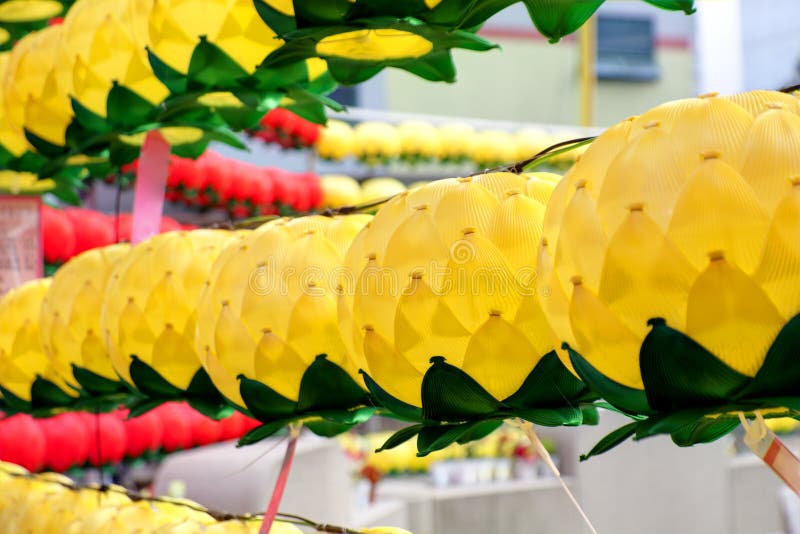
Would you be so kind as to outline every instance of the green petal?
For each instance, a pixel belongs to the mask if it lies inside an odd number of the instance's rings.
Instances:
[[[536,28],[553,43],[557,42],[564,36],[573,33],[587,21],[604,2],[604,0],[524,0]]]
[[[297,406],[298,413],[319,410],[348,409],[364,405],[369,401],[363,389],[340,367],[327,359],[326,355],[318,355],[315,360],[306,371],[301,380]],[[335,396],[331,392],[336,392]]]
[[[565,343],[563,349],[568,351],[572,365],[581,378],[590,388],[615,407],[628,414],[647,414],[653,411],[649,406],[645,392],[624,386],[600,373],[579,354]]]
[[[551,352],[542,357],[516,393],[502,402],[511,407],[521,409],[528,408],[559,407],[576,399],[587,393],[587,387],[570,372],[559,359],[555,351]]]
[[[582,462],[590,458],[604,453],[616,447],[634,435],[636,431],[637,422],[631,422],[615,430],[603,438],[586,454],[580,456],[580,461]]]
[[[422,381],[421,392],[424,418],[435,421],[463,421],[491,415],[497,413],[502,407],[501,403],[489,394],[478,382],[458,368],[446,363],[444,357],[433,357],[431,366],[425,374]]]
[[[646,394],[650,406],[657,410],[667,412],[678,409],[712,405],[728,401],[749,382],[750,378],[732,369],[688,336],[667,326],[663,319],[654,319],[649,322],[653,327],[642,344],[640,352],[640,366]]]
[[[746,398],[799,395],[798,384],[800,384],[800,362],[797,357],[800,353],[800,314],[788,321],[782,329],[771,346],[760,369],[752,381],[740,394],[738,398]]]

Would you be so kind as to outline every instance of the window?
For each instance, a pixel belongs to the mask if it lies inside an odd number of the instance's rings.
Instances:
[[[655,61],[655,34],[653,18],[643,17],[599,16],[597,30],[597,55],[596,72],[598,79],[605,80],[636,81],[653,81],[659,79],[659,69]]]

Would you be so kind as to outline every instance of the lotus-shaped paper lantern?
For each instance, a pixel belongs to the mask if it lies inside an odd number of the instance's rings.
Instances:
[[[407,440],[419,431],[418,448],[423,455],[458,440],[468,441],[496,429],[505,418],[520,417],[542,425],[582,424],[584,414],[577,404],[587,397],[587,390],[561,363],[554,350],[552,334],[537,299],[536,252],[540,238],[545,205],[559,176],[546,174],[520,175],[509,173],[492,173],[478,176],[437,181],[401,195],[386,203],[349,249],[339,288],[339,325],[348,353],[353,357],[376,401],[398,416],[421,423],[401,435]]]
[[[317,153],[324,159],[336,160],[340,160],[354,153],[355,138],[352,127],[346,122],[335,120],[330,120],[322,131],[316,146]]]
[[[67,402],[76,394],[56,375],[54,368],[45,353],[40,334],[40,307],[51,282],[49,277],[28,282],[6,293],[0,301],[0,390],[5,407],[3,411],[12,412],[16,411],[29,412],[47,408],[62,401]]]
[[[110,94],[115,85],[121,86],[152,105],[158,105],[168,96],[169,91],[156,77],[149,64],[145,48],[146,41],[142,41],[141,27],[149,19],[152,2],[145,0],[79,0],[69,12],[64,24],[66,53],[71,55],[70,60],[73,70],[73,95],[79,104],[99,117],[107,118],[110,110],[113,120],[116,110],[107,108],[115,106],[114,99],[124,95],[115,93],[109,101]]]
[[[116,392],[119,378],[112,365],[101,327],[101,317],[104,301],[105,289],[112,271],[131,249],[126,243],[89,250],[73,258],[57,271],[41,306],[40,325],[42,339],[45,350],[59,376],[73,387],[81,388],[90,394],[99,395]]]
[[[443,124],[438,129],[441,147],[440,158],[445,162],[461,162],[471,157],[473,152],[476,141],[477,135],[474,128],[470,125],[465,123],[454,123]]]
[[[39,100],[53,89],[48,83],[48,75],[56,61],[61,40],[61,26],[52,26],[33,33],[21,39],[10,53],[3,74],[3,103],[7,120],[12,131],[21,132],[26,128],[25,120],[29,102]],[[53,117],[54,122],[61,117]],[[29,139],[32,132],[28,131]],[[12,148],[6,145],[7,150]]]
[[[453,82],[455,73],[449,50],[456,48],[483,51],[490,49],[493,45],[471,33],[497,12],[521,1],[526,5],[532,21],[540,32],[554,42],[576,30],[587,21],[605,0],[556,1],[548,0],[420,0],[401,2],[379,2],[367,0],[255,0],[256,7],[265,21],[288,42],[271,54],[265,64],[276,66],[299,58],[320,57],[325,59],[334,78],[342,83],[355,84],[370,78],[386,67],[402,68],[428,80]],[[693,12],[693,0],[645,0],[661,8]]]
[[[798,350],[800,346],[800,110],[796,98],[778,92],[758,91],[729,97],[710,95],[668,103],[612,127],[595,141],[554,192],[546,214],[540,260],[540,282],[551,294],[540,301],[559,340],[568,347],[571,364],[586,383],[617,408],[633,414],[650,415],[645,421],[631,424],[595,452],[635,434],[639,437],[668,432],[679,446],[709,441],[726,434],[738,424],[737,413],[760,411],[766,417],[800,414]]]
[[[409,121],[397,125],[397,132],[400,138],[402,158],[414,162],[439,158],[441,151],[441,140],[438,129],[430,123],[419,121]]]
[[[4,92],[0,86],[0,163],[7,164],[11,160],[20,156],[27,150],[27,142],[21,129],[17,126],[12,125],[8,117],[4,101],[5,101]],[[0,80],[4,80],[6,71],[10,57],[10,53],[0,53]]]
[[[196,48],[202,40],[210,43],[223,52],[245,72],[251,75],[269,53],[281,46],[282,42],[271,28],[260,19],[251,0],[158,0],[154,5],[149,24],[151,50],[162,61],[176,71],[187,74],[191,68],[191,62]]]
[[[369,416],[373,409],[365,408],[367,392],[362,389],[356,368],[351,365],[337,327],[335,285],[348,245],[371,217],[366,214],[331,218],[318,216],[272,221],[226,249],[214,266],[198,308],[197,351],[215,386],[234,404],[245,408],[265,425],[251,432],[243,442],[260,439],[277,431],[288,423],[299,420],[320,434],[336,433]]]
[[[354,84],[367,80],[386,67],[398,67],[432,81],[454,81],[455,71],[450,54],[450,49],[457,48],[484,51],[495,47],[491,43],[459,27],[475,29],[481,22],[470,25],[465,19],[466,2],[445,2],[443,9],[435,9],[440,2],[406,2],[390,5],[364,1],[352,2],[337,0],[334,4],[320,0],[302,1],[256,0],[255,5],[264,20],[286,39],[286,44],[271,53],[263,65],[270,67],[279,67],[301,59],[316,57],[325,58],[332,77],[341,83]]]
[[[360,159],[370,165],[383,164],[400,156],[401,150],[401,141],[396,128],[392,125],[384,122],[366,121],[358,124],[354,129],[354,147],[355,155]]]
[[[170,232],[158,235],[137,245],[117,264],[106,287],[102,317],[102,323],[114,369],[121,378],[154,401],[184,398],[200,411],[213,414],[222,404],[218,394],[211,384],[194,349],[197,301],[213,262],[232,237],[229,232],[220,230],[195,230],[187,232]]]
[[[479,166],[483,168],[490,168],[511,163],[516,160],[516,149],[514,136],[507,132],[499,130],[486,130],[478,133],[475,137],[471,159]]]

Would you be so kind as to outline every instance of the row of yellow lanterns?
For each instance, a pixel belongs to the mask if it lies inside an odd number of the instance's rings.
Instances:
[[[799,415],[796,353],[800,344],[800,160],[797,156],[800,120],[797,98],[780,93],[762,91],[729,97],[711,95],[669,103],[616,125],[598,138],[567,175],[495,173],[436,181],[397,195],[375,214],[278,219],[252,231],[203,230],[160,235],[127,250],[125,245],[88,252],[65,265],[51,281],[34,281],[8,294],[0,304],[2,391],[29,402],[36,373],[60,386],[84,386],[75,368],[152,391],[196,392],[203,370],[227,400],[267,423],[250,438],[256,440],[298,421],[327,436],[364,420],[379,408],[414,423],[389,444],[416,436],[422,453],[485,435],[511,417],[552,425],[592,422],[592,402],[599,397],[626,413],[640,416],[617,439],[668,432],[681,446],[716,439],[739,424],[739,417]]]

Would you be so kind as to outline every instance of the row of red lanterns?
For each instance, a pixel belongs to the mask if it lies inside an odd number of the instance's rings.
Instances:
[[[266,114],[259,123],[260,129],[250,134],[266,143],[275,143],[286,149],[303,148],[314,146],[319,138],[322,127],[319,125],[306,120],[285,108],[275,108]]]
[[[166,200],[180,202],[193,207],[227,209],[232,216],[237,218],[280,213],[287,208],[294,212],[306,212],[321,206],[323,195],[318,175],[311,173],[296,173],[277,168],[259,166],[223,156],[213,151],[209,150],[196,160],[172,156],[167,183]]]
[[[46,263],[55,264],[64,263],[72,257],[87,250],[130,240],[132,224],[132,215],[128,213],[119,214],[119,216],[105,214],[91,209],[72,207],[61,210],[43,204],[42,211],[43,255]],[[182,225],[170,217],[162,217],[161,232],[193,228],[195,227]]]
[[[102,414],[76,413],[64,413],[48,418],[36,419],[28,415],[20,414],[0,419],[0,460],[18,464],[31,471],[48,470],[62,472],[74,467],[101,466],[138,458],[157,452],[167,453],[239,438],[259,423],[237,412],[227,418],[216,421],[197,412],[184,403],[173,402],[165,404],[141,416],[128,418],[125,410]]]

